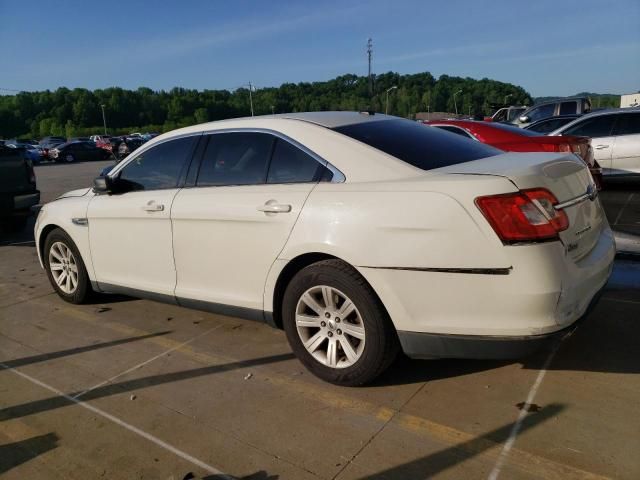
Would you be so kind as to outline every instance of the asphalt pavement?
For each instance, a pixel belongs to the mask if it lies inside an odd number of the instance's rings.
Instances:
[[[585,322],[566,340],[523,361],[411,360],[401,357],[375,384],[362,388],[343,388],[326,384],[309,374],[292,355],[283,333],[258,323],[122,296],[101,296],[91,305],[74,306],[55,296],[37,260],[31,231],[0,238],[0,477],[10,479],[76,479],[99,478],[181,479],[189,476],[219,480],[227,476],[255,480],[296,479],[480,479],[565,479],[640,478],[640,348],[640,264],[625,255],[618,259],[603,298]],[[44,202],[68,190],[87,186],[107,162],[44,166],[35,168]],[[610,223],[620,234],[640,234],[640,199],[635,186],[626,184],[601,193]]]

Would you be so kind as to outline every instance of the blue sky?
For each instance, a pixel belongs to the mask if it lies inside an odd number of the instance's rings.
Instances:
[[[168,89],[174,86],[203,89],[234,88],[251,81],[258,87],[275,86],[285,82],[326,80],[345,73],[367,74],[365,43],[370,35],[374,43],[374,72],[396,71],[402,73],[429,71],[436,76],[443,74],[495,79],[521,85],[534,96],[575,94],[580,91],[626,93],[640,90],[640,0],[519,0],[430,1],[426,0],[308,1],[141,1],[28,1],[0,0],[0,88],[23,90],[55,89],[60,86],[93,88],[114,87]]]

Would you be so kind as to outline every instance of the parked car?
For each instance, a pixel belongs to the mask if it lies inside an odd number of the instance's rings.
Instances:
[[[95,160],[104,160],[110,157],[110,153],[103,149],[98,147],[92,142],[69,142],[58,146],[49,151],[49,157],[56,162],[92,161]]]
[[[531,107],[524,112],[512,123],[520,127],[523,127],[541,119],[556,116],[574,114],[584,114],[591,111],[591,101],[586,97],[571,97],[569,98],[564,98],[537,104]]]
[[[37,189],[35,174],[32,163],[24,154],[24,148],[13,148],[0,145],[0,222],[7,224],[13,229],[23,229],[29,217],[32,213],[32,207],[38,204],[40,199],[40,193]]]
[[[460,120],[436,121],[424,122],[428,125],[460,135],[466,138],[487,144],[505,151],[518,152],[571,152],[578,155],[588,166],[599,190],[602,186],[602,170],[600,166],[594,159],[594,155],[589,138],[576,136],[552,137],[516,127],[512,125]]]
[[[67,142],[92,142],[91,138],[89,137],[71,137],[67,139]]]
[[[591,137],[595,158],[602,167],[604,176],[640,175],[640,108],[619,109],[601,110],[579,118],[549,134],[553,136],[581,135]]]
[[[66,143],[66,139],[63,137],[50,136],[48,137],[44,137],[44,138],[40,140],[39,145],[46,149],[48,149],[52,148],[57,145],[59,145],[63,143]]]
[[[576,114],[571,115],[565,115],[550,117],[531,123],[522,128],[545,135],[567,124],[580,117],[582,115]]]
[[[35,146],[29,143],[17,142],[6,143],[7,146],[13,148],[23,149],[26,156],[35,164],[39,164],[45,157],[43,149]]]
[[[511,106],[509,107],[504,107],[497,110],[492,116],[484,118],[484,121],[499,122],[511,123],[517,119],[528,107],[524,106]]]
[[[294,353],[313,374],[336,384],[359,385],[372,380],[389,366],[400,348],[411,357],[505,358],[521,356],[573,328],[608,280],[615,253],[615,243],[587,167],[575,155],[564,153],[510,153],[411,121],[393,117],[352,112],[319,112],[227,120],[184,128],[152,140],[96,181],[93,188],[71,192],[45,206],[34,229],[38,255],[56,292],[67,302],[82,303],[94,291],[121,292],[262,321],[284,329]]]
[[[143,144],[145,142],[141,137],[135,136],[131,137],[122,137],[120,142],[118,144],[116,152],[116,157],[118,161],[124,158]]]

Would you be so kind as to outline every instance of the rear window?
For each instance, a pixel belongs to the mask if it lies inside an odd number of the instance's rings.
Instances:
[[[335,131],[359,141],[421,169],[428,170],[459,164],[500,154],[502,151],[478,142],[471,142],[467,139],[455,134],[407,120],[393,119],[367,122],[333,128]]]

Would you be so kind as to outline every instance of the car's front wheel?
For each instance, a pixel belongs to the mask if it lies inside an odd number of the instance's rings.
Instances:
[[[50,232],[46,238],[44,245],[43,259],[49,281],[60,297],[71,303],[77,304],[84,303],[89,297],[92,292],[87,272],[77,247],[68,234],[61,229],[56,228]]]
[[[310,371],[322,379],[332,383],[347,386],[356,386],[370,382],[379,375],[394,361],[399,347],[396,332],[383,306],[373,290],[359,273],[345,262],[331,259],[310,265],[296,274],[287,287],[282,304],[283,325],[289,342],[295,354]]]
[[[71,154],[66,154],[64,157],[64,158],[67,163],[71,163],[75,161],[75,157]]]

